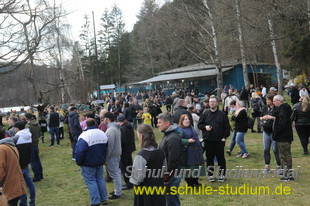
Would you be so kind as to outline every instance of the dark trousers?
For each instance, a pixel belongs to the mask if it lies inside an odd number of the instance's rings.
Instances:
[[[15,198],[11,200],[8,201],[8,205],[11,206],[15,206],[19,205],[17,204],[20,198],[21,197],[16,197],[18,198]]]
[[[308,152],[308,148],[310,133],[310,125],[295,125],[296,130],[300,140],[301,144],[303,148],[304,152]]]
[[[277,142],[278,147],[279,151],[279,155],[281,164],[281,166],[284,170],[285,167],[287,167],[287,169],[292,169],[292,163],[291,146],[291,142]]]
[[[121,171],[123,175],[124,180],[127,186],[128,187],[132,187],[132,185],[129,181],[129,178],[131,174],[127,169],[128,166],[132,166],[133,162],[132,158],[132,154],[131,153],[129,154],[122,154],[121,156],[120,165]]]
[[[39,156],[39,151],[38,146],[32,146],[32,148],[30,164],[31,165],[34,176],[33,180],[39,180],[43,179],[43,170],[41,162]]]
[[[225,142],[221,141],[205,141],[205,146],[207,162],[208,174],[209,176],[213,176],[214,166],[214,157],[216,157],[218,161],[218,165],[222,171],[223,172],[219,171],[221,175],[225,175],[226,171],[226,162],[224,154]]]
[[[59,127],[59,133],[60,139],[64,139],[64,128],[63,127]]]

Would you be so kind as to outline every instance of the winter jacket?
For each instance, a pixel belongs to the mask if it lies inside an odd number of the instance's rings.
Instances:
[[[132,122],[133,120],[133,113],[131,108],[129,107],[128,107],[124,109],[123,113],[127,121]]]
[[[194,165],[200,165],[204,163],[203,154],[202,155],[202,150],[198,136],[198,135],[194,129],[195,128],[189,127],[185,127],[187,128],[182,128],[183,135],[182,139],[182,143],[183,145],[187,145],[187,166]],[[188,140],[189,139],[193,138],[195,141],[194,143],[189,143]]]
[[[230,128],[229,121],[227,116],[224,112],[217,109],[217,110],[213,112],[210,110],[206,110],[201,116],[199,120],[198,127],[203,133],[203,139],[206,141],[220,141],[224,138],[228,138],[230,134]],[[206,125],[209,125],[213,128],[209,131],[206,131]]]
[[[79,122],[79,117],[78,113],[74,112],[70,112],[69,115],[69,119],[70,133],[73,134],[78,134],[78,135],[82,133],[82,129]]]
[[[180,117],[184,114],[187,114],[190,120],[191,127],[192,126],[194,126],[193,121],[193,119],[191,114],[188,110],[187,112],[187,108],[182,106],[178,106],[178,109],[174,112],[173,117],[173,122],[177,124],[179,124]]]
[[[265,105],[262,110],[261,118],[262,117],[266,115],[269,115],[275,117],[277,113],[278,110],[279,109],[274,106],[272,107],[267,106],[269,105]],[[268,120],[263,120],[262,122],[263,130],[268,133],[272,133],[273,132],[273,128],[274,120],[270,120],[272,119]]]
[[[121,142],[121,137],[120,126],[119,124],[115,122],[112,122],[107,125],[108,130],[107,128],[106,135],[107,135],[109,144],[108,143],[107,159],[111,158],[112,157],[120,157],[122,153]]]
[[[18,131],[14,137],[13,138],[14,141],[17,148],[19,152],[20,156],[19,162],[22,169],[26,168],[29,165],[31,157],[32,143],[32,136],[30,132],[29,128],[25,128],[25,129]]]
[[[299,96],[299,92],[297,88],[295,87],[293,87],[291,91],[291,102],[293,105],[299,102],[300,97]]]
[[[277,141],[278,142],[292,142],[293,140],[292,122],[291,123],[290,117],[292,113],[291,107],[286,103],[282,103],[279,108],[275,119],[273,131],[273,140]]]
[[[164,132],[164,136],[159,146],[164,152],[166,156],[168,167],[167,171],[170,172],[173,170],[180,169],[180,160],[182,144],[182,132],[180,128],[177,124],[173,124],[165,131]]]
[[[41,135],[41,127],[37,121],[36,120],[32,120],[30,121],[26,124],[25,128],[29,128],[30,132],[32,135],[32,145],[37,147],[39,142],[39,139]]]
[[[252,98],[251,100],[252,116],[253,118],[258,117],[260,117],[264,103],[262,99],[260,98]]]
[[[237,116],[232,116],[232,120],[236,121],[235,122],[235,131],[238,132],[247,132],[248,128],[247,120],[248,122],[247,114],[245,109],[242,109]]]
[[[309,125],[310,127],[310,103],[308,103],[308,107],[306,111],[307,112],[303,112],[301,107],[301,103],[298,103],[293,106],[293,110],[297,110],[294,112],[297,112],[297,120],[295,121],[295,125]]]
[[[3,192],[8,200],[11,200],[21,196],[21,195],[26,194],[26,188],[24,179],[19,163],[19,154],[17,149],[14,145],[14,142],[12,138],[8,137],[1,140],[0,145],[0,184],[3,184]]]
[[[76,145],[76,164],[80,166],[95,167],[101,166],[105,163],[108,146],[108,138],[106,134],[102,131],[94,127],[90,128],[88,128],[79,136],[78,141]]]
[[[122,155],[132,154],[132,152],[136,150],[135,143],[135,138],[134,131],[132,125],[128,122],[126,121],[125,123],[120,126],[121,136],[121,141]]]

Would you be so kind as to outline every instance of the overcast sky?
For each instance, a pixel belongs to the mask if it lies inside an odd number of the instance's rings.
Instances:
[[[78,40],[78,36],[80,32],[81,28],[83,24],[83,15],[88,14],[92,18],[92,11],[94,11],[95,17],[96,26],[96,30],[98,31],[99,23],[101,17],[106,7],[110,10],[115,3],[122,11],[124,19],[126,25],[125,28],[127,31],[131,31],[134,25],[137,20],[136,16],[139,12],[141,8],[143,0],[62,0],[63,7],[67,10],[66,11],[72,13],[67,16],[68,23],[72,25],[72,32],[74,40]],[[160,3],[165,1],[163,0],[157,0]],[[92,25],[92,19],[91,22]]]

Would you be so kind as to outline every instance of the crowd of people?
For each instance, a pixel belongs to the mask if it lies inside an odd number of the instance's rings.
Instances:
[[[8,117],[9,128],[0,127],[0,182],[3,186],[3,192],[8,200],[8,205],[27,205],[26,187],[30,195],[29,205],[35,205],[35,196],[36,192],[34,182],[43,180],[43,170],[39,154],[38,142],[46,143],[46,131],[50,136],[49,147],[61,146],[61,141],[64,137],[64,128],[67,129],[72,149],[72,159],[80,167],[81,173],[90,195],[90,204],[94,206],[105,205],[110,200],[121,198],[123,190],[129,190],[135,187],[152,186],[167,186],[168,195],[150,195],[134,194],[134,205],[180,205],[179,195],[169,194],[169,189],[174,186],[178,188],[183,178],[189,187],[200,187],[199,177],[189,174],[179,174],[182,169],[194,170],[200,168],[200,176],[207,175],[210,182],[226,182],[226,164],[225,153],[232,156],[236,143],[239,147],[236,157],[244,159],[250,157],[250,152],[247,148],[245,141],[248,130],[254,133],[262,133],[265,169],[267,173],[271,168],[270,164],[271,160],[270,149],[274,151],[277,169],[285,169],[279,181],[290,181],[295,179],[288,169],[292,169],[292,163],[291,144],[293,140],[293,129],[295,127],[303,149],[303,155],[309,155],[308,147],[310,132],[310,107],[309,96],[304,86],[298,90],[293,84],[290,91],[292,107],[286,103],[283,96],[276,94],[277,88],[271,87],[268,92],[265,86],[254,88],[252,84],[249,89],[243,88],[240,92],[226,86],[222,89],[218,89],[203,97],[197,92],[174,91],[171,96],[161,92],[129,94],[116,97],[105,96],[105,104],[99,105],[91,112],[84,113],[79,111],[75,104],[71,104],[66,110],[56,106],[49,106],[46,113],[42,112],[37,116],[30,112]],[[145,166],[151,171],[165,169],[163,177],[143,175]],[[157,128],[164,134],[161,142],[157,144],[153,128]],[[136,150],[135,135],[140,143],[141,149],[133,159],[131,154]],[[108,194],[105,181],[114,181],[114,190]],[[256,123],[257,130],[248,124],[251,116]],[[216,163],[221,169],[218,174],[213,173]],[[229,145],[224,144],[231,135],[231,141]],[[29,163],[33,171],[34,177],[30,175]],[[220,97],[213,95],[220,90]],[[163,112],[165,104],[167,112]]]

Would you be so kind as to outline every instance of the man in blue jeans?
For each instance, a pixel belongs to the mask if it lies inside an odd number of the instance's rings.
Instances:
[[[72,136],[73,140],[72,155],[72,160],[76,161],[75,160],[75,147],[78,140],[78,138],[82,132],[82,129],[79,122],[79,115],[77,111],[78,111],[76,107],[74,106],[70,108],[69,119],[70,132]]]
[[[181,180],[179,177],[175,177],[179,174],[175,174],[176,170],[180,170],[180,160],[182,144],[180,135],[181,131],[177,124],[173,124],[173,120],[170,113],[161,113],[158,117],[157,125],[160,131],[164,133],[164,136],[159,146],[163,150],[165,154],[167,159],[168,165],[167,172],[168,170],[169,175],[165,175],[164,181],[169,192],[171,187],[179,187]],[[179,195],[166,195],[166,206],[178,206],[182,204],[180,204]]]
[[[76,145],[76,162],[81,168],[81,173],[88,188],[89,193],[90,197],[91,206],[96,206],[103,205],[107,204],[107,194],[105,182],[103,176],[104,172],[103,169],[103,165],[106,160],[108,141],[107,135],[102,131],[96,127],[96,123],[94,119],[88,118],[86,122],[87,127],[85,131],[81,134]]]
[[[19,121],[15,123],[14,128],[16,133],[13,139],[18,150],[20,156],[19,161],[20,167],[21,167],[24,179],[30,194],[30,200],[29,205],[31,206],[35,206],[35,195],[36,197],[35,187],[33,182],[31,178],[30,172],[28,166],[30,162],[31,157],[32,145],[32,136],[30,132],[29,128],[25,128],[25,123],[21,121]],[[27,196],[28,195],[24,194],[20,197],[20,206],[27,206]]]
[[[53,147],[54,146],[55,136],[56,136],[57,145],[60,145],[59,127],[60,123],[60,114],[56,112],[55,111],[54,107],[50,107],[50,113],[48,114],[47,123],[49,128],[49,132],[51,136],[51,145],[50,143],[49,147]]]

